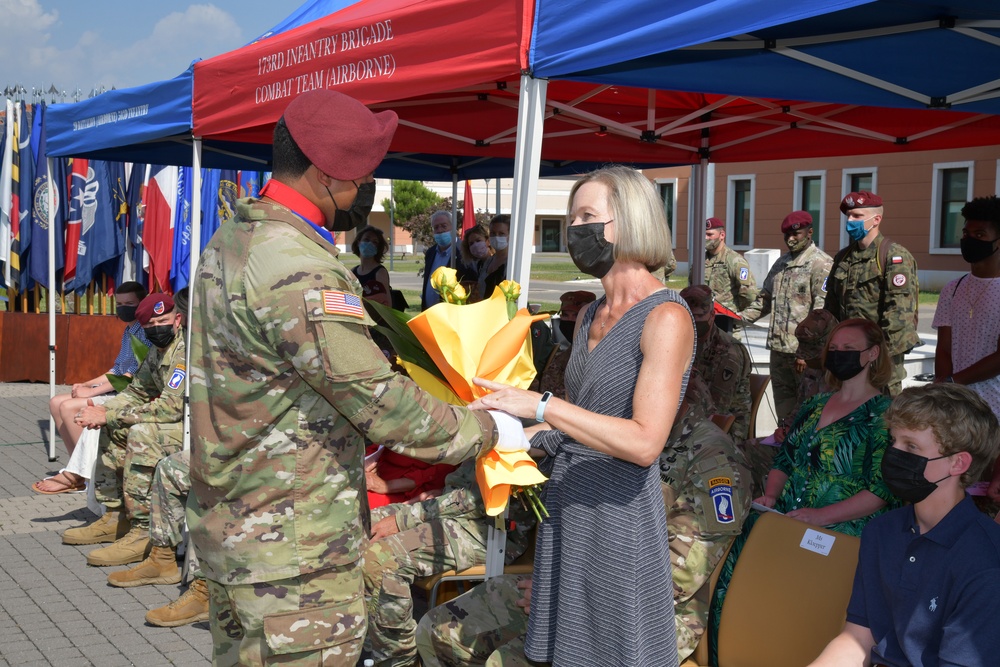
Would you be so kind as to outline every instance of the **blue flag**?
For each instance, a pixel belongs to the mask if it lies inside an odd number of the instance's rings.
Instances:
[[[39,117],[34,124],[39,129],[37,133],[39,143],[35,169],[35,183],[31,219],[33,249],[29,254],[28,263],[30,278],[48,289],[48,265],[49,183],[45,152],[44,116],[46,112],[44,106],[40,106],[37,113]],[[64,158],[53,158],[53,175],[55,198],[55,266],[57,273],[57,285],[59,281],[58,273],[63,267],[65,254],[64,249],[64,232],[68,213],[65,193],[67,178],[67,164]]]
[[[108,162],[90,159],[85,179],[74,172],[71,208],[71,220],[79,220],[81,224],[75,275],[65,285],[66,290],[83,292],[95,277],[95,270],[107,261],[117,259],[123,250],[124,240],[117,232],[115,220],[117,215],[111,169]]]
[[[172,288],[175,293],[188,285],[190,273],[191,243],[191,224],[193,177],[193,168],[185,167],[180,170],[177,201],[174,212],[174,228],[173,249],[170,273],[170,281]]]
[[[94,266],[94,278],[101,276],[107,276],[117,286],[120,274],[122,262],[125,256],[127,225],[127,208],[125,166],[123,162],[107,162],[108,174],[108,179],[111,189],[111,210],[114,216],[114,238],[116,245],[113,256]],[[104,257],[108,253],[102,252],[98,257]]]
[[[240,172],[240,198],[253,197],[255,198],[259,196],[259,191],[262,184],[261,177],[261,173],[256,171],[247,171],[245,170]]]
[[[138,163],[134,163],[130,172],[126,189],[126,205],[127,203],[125,249],[122,258],[118,284],[128,281],[135,281],[148,288],[148,277],[143,265],[144,261],[144,248],[142,242],[142,234],[144,215],[144,208],[142,204],[143,191],[147,165]]]
[[[207,170],[202,190],[202,205],[203,211],[201,231],[201,248],[205,247],[219,226],[230,220],[235,214],[235,203],[238,198],[238,173],[234,170],[214,170]]]
[[[19,169],[17,190],[18,198],[18,235],[20,260],[19,284],[22,292],[32,288],[34,284],[27,269],[29,252],[32,238],[31,211],[33,204],[33,198],[35,167],[32,145],[38,141],[31,131],[32,123],[28,116],[27,108],[22,101],[19,130]],[[36,104],[36,115],[38,108]]]

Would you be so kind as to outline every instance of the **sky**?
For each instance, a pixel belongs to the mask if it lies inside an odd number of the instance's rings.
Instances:
[[[101,86],[123,88],[171,78],[181,73],[197,58],[207,58],[242,46],[280,22],[301,4],[304,0],[219,0],[201,3],[174,0],[0,0],[0,12],[5,27],[0,44],[0,90],[17,83],[28,89],[54,86],[71,94],[79,88],[85,96]]]

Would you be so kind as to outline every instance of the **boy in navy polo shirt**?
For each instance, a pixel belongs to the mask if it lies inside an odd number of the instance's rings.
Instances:
[[[813,666],[884,665],[889,667],[994,666],[1000,663],[1000,634],[995,626],[1000,613],[1000,526],[978,511],[965,489],[978,480],[1000,451],[1000,424],[988,405],[974,392],[959,385],[943,383],[905,389],[883,416],[895,441],[882,460],[883,477],[891,492],[911,504],[873,519],[863,530],[858,564],[845,628],[825,649]]]

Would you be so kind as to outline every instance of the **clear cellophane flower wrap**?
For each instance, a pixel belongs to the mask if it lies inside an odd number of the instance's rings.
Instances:
[[[472,378],[480,377],[527,389],[536,375],[530,341],[530,326],[535,321],[545,319],[548,315],[532,315],[525,309],[515,308],[521,286],[511,281],[504,281],[490,298],[471,305],[442,302],[411,318],[404,314],[368,301],[388,325],[379,327],[395,348],[398,362],[421,388],[439,399],[455,405],[465,405],[490,392],[473,384]],[[543,483],[546,479],[527,452],[499,452],[493,449],[478,457],[476,474],[488,516],[497,516],[503,513],[512,492]],[[431,279],[432,285],[444,295],[457,284],[453,272],[442,275],[437,270]],[[526,500],[537,513],[545,512],[532,491]]]

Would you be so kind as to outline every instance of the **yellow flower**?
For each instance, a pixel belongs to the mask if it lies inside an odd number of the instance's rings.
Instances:
[[[518,282],[510,280],[504,280],[498,286],[501,290],[508,301],[516,301],[519,299],[521,292],[521,287]]]
[[[442,292],[443,299],[448,303],[457,304],[466,304],[469,295],[467,291],[461,284],[457,283],[455,285],[449,288],[446,287]]]
[[[448,287],[452,287],[458,284],[456,269],[446,266],[441,266],[434,271],[430,278],[431,286],[436,290],[440,291],[444,288]]]

